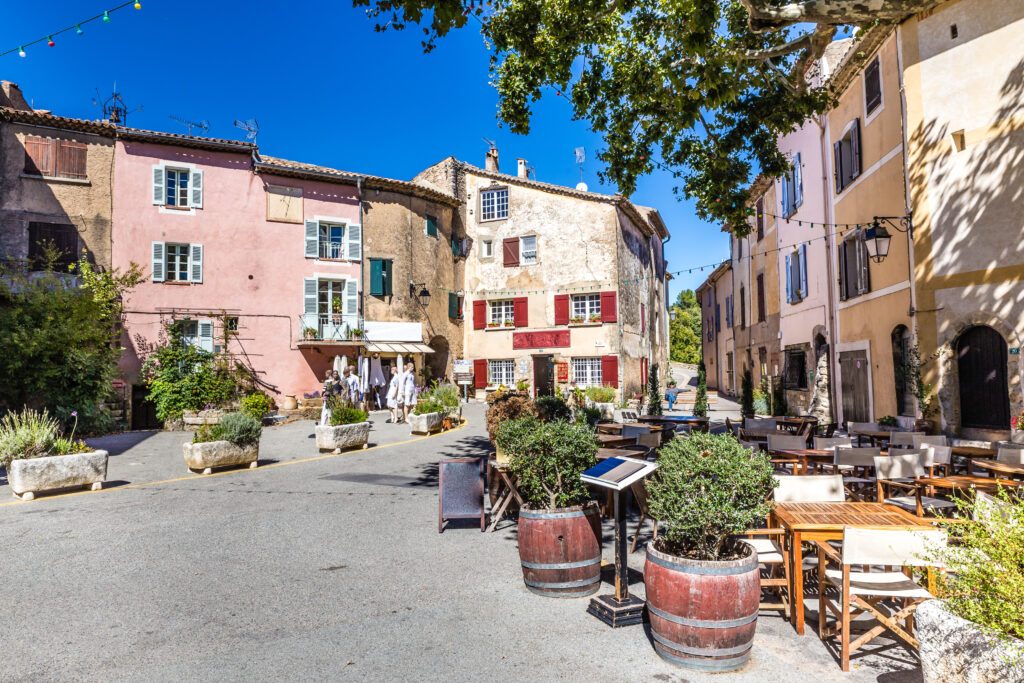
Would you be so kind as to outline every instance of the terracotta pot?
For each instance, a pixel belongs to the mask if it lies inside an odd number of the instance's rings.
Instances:
[[[282,410],[294,410],[298,408],[298,404],[296,396],[292,395],[285,395],[283,398],[280,406]]]

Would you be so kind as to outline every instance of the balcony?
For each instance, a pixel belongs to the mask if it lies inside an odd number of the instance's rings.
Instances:
[[[345,251],[345,247],[344,243],[338,242],[320,240],[319,247],[318,258],[326,260],[345,260],[347,257]]]
[[[298,342],[299,346],[305,346],[331,344],[338,345],[361,345],[364,340],[363,327],[358,315],[329,315],[305,314],[299,316],[299,335]]]

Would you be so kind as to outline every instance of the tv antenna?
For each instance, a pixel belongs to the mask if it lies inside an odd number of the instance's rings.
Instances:
[[[182,118],[174,115],[170,115],[169,118],[185,126],[189,136],[192,136],[193,128],[197,128],[201,131],[205,132],[209,130],[209,122],[205,120],[197,122]]]
[[[575,161],[579,168],[580,176],[580,181],[583,182],[583,168],[586,158],[585,147],[576,147],[574,151]]]
[[[260,129],[259,130],[259,125],[256,119],[250,119],[246,120],[234,120],[234,126],[242,130],[246,131],[246,139],[250,141],[255,141]]]
[[[103,119],[108,121],[116,125],[127,125],[127,118],[128,114],[144,110],[142,106],[129,111],[126,103],[121,95],[117,90],[116,81],[110,96],[104,100],[97,87],[96,94],[92,101],[93,105],[101,108]]]
[[[487,143],[491,151],[498,149],[497,148],[496,142],[485,137],[481,138]]]

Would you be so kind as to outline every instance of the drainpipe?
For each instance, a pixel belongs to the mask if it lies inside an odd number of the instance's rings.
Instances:
[[[356,182],[358,202],[359,222],[361,234],[361,256],[359,264],[358,314],[362,319],[362,323],[357,322],[363,331],[362,336],[365,344],[366,337],[365,322],[364,299],[364,268],[366,244],[367,244],[366,233],[364,222],[363,201],[363,192],[362,188],[363,180],[363,176],[357,176]]]
[[[834,229],[830,232],[833,217],[829,179],[832,160],[829,143],[829,134],[830,130],[828,117],[826,113],[822,117],[824,125],[819,124],[823,166],[822,180],[823,200],[827,237],[825,241],[827,274],[827,290],[828,302],[827,306],[828,322],[830,412],[838,422],[841,397],[837,385],[838,352],[837,347],[839,337],[836,289],[837,283],[833,260],[835,234]]]
[[[897,54],[897,68],[901,110],[901,128],[905,210],[905,214],[912,214],[909,184],[908,138],[907,131],[907,104],[905,88],[903,77],[903,58],[901,26],[896,26]],[[913,228],[906,232],[908,248],[908,276],[910,287],[911,304],[909,314],[915,339],[918,339],[918,328],[916,310],[915,254],[912,236]]]

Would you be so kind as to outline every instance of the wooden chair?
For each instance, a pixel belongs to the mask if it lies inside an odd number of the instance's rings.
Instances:
[[[905,432],[893,431],[890,435],[889,445],[891,449],[894,448],[900,449],[907,448],[918,448],[914,442],[915,437],[922,437],[926,435],[922,432]]]
[[[948,440],[945,435],[928,435],[915,433],[913,440],[913,448],[918,449],[923,448],[929,445],[944,446],[949,446]]]
[[[956,508],[954,503],[946,500],[922,495],[921,486],[914,480],[927,475],[928,454],[923,452],[912,452],[905,454],[875,457],[877,501],[893,505],[914,513],[922,518],[926,510],[933,515],[940,511],[948,511]],[[891,496],[891,488],[897,488],[908,491],[911,495]]]
[[[918,585],[910,576],[910,567],[928,567],[928,585],[932,587],[934,577],[928,557],[947,542],[946,532],[939,529],[878,529],[846,527],[840,552],[826,544],[818,541],[819,610],[819,635],[822,639],[838,637],[840,641],[840,665],[844,672],[849,671],[850,655],[888,630],[915,650],[920,646],[913,634],[913,616],[921,602],[934,598],[932,593]],[[854,639],[850,619],[866,612],[879,624]],[[853,571],[854,566],[869,568],[873,565],[882,565],[883,571]],[[829,588],[838,591],[839,601],[831,599]],[[828,626],[829,613],[835,617],[833,624]],[[840,568],[829,568],[830,560]]]
[[[837,447],[853,447],[852,438],[847,436],[848,437],[815,437],[813,441],[813,447],[818,450],[833,449]]]
[[[850,447],[836,446],[833,463],[820,465],[822,470],[841,475],[847,492],[850,497],[856,500],[864,501],[872,499],[871,490],[875,483],[874,471],[875,459],[881,455],[881,450],[877,448]]]

